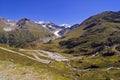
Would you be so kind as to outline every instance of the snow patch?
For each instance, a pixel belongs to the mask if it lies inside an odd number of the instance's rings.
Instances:
[[[50,25],[49,25],[50,28],[54,27]]]
[[[62,24],[58,26],[64,26],[66,28],[70,28],[72,26],[68,24]]]
[[[41,25],[45,28],[46,28],[46,25]]]
[[[58,33],[62,30],[60,28],[58,31],[57,29],[54,33],[56,36],[61,37]]]

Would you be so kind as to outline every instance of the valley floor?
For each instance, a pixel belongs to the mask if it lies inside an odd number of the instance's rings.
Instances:
[[[120,63],[118,62],[117,61],[115,65],[114,62],[119,60],[119,55],[114,57],[106,58],[98,57],[97,54],[91,56],[85,57],[87,56],[74,57],[70,57],[62,55],[58,53],[46,51],[40,50],[19,49],[9,49],[4,47],[0,47],[0,56],[1,54],[0,61],[0,80],[97,80],[95,79],[104,80],[119,80],[120,78]],[[110,60],[112,63],[107,64]],[[18,58],[20,58],[23,60],[18,59]],[[104,63],[102,61],[103,59]],[[105,64],[107,65],[102,65]],[[17,58],[18,60],[17,62]],[[7,58],[9,59],[6,59]],[[26,59],[27,58],[29,59]]]

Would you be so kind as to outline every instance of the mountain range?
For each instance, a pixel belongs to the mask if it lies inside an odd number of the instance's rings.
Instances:
[[[4,18],[0,18],[0,29],[1,27],[0,33],[1,31],[0,38],[0,42],[2,43],[6,43],[12,46],[22,46],[20,45],[25,46],[24,44],[39,42],[48,42],[49,40],[53,40],[64,35],[77,27],[79,26],[75,25],[71,26],[67,24],[57,25],[51,22],[46,22],[42,21],[36,22],[26,18],[21,19],[16,22],[14,21],[8,20]]]
[[[51,22],[48,22],[40,21],[38,22],[34,22],[42,26],[50,31],[56,35],[56,36],[60,37],[64,35],[74,29],[78,27],[79,25],[80,24],[75,24],[71,26],[72,25],[66,24],[57,25]]]

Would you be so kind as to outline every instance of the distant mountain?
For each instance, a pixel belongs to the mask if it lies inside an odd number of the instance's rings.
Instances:
[[[37,24],[30,20],[31,19],[24,18],[16,22],[14,22],[9,20],[3,19],[5,18],[0,18],[0,43],[4,43],[8,44],[12,46],[20,47],[28,45],[31,43],[36,42],[46,42],[50,40],[55,38],[55,35],[45,28],[40,25]]]
[[[79,28],[79,24],[75,24],[71,26],[70,25],[66,25],[66,24],[62,26],[59,26],[62,28],[59,32],[58,34],[63,36],[68,33],[77,28],[78,26]]]
[[[68,24],[65,24],[57,25],[51,22],[40,21],[38,22],[34,22],[37,23],[50,31],[57,36],[60,37],[66,34],[77,27],[78,27],[78,25],[74,25],[72,26]]]
[[[62,24],[58,26],[61,26],[59,27],[69,28],[72,26],[68,24]]]
[[[59,26],[51,22],[48,22],[41,21],[37,22],[34,23],[37,23],[50,31],[58,37],[62,36],[57,33],[62,29],[60,28],[59,27]]]

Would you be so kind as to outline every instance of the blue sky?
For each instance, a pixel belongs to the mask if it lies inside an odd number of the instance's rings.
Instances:
[[[0,0],[0,16],[11,20],[18,20],[25,17],[30,19],[34,21],[38,21],[41,20],[45,21],[49,21],[53,22],[57,24],[67,23],[70,24],[79,23],[86,19],[87,18],[98,13],[105,11],[119,11],[120,9],[120,0]]]

